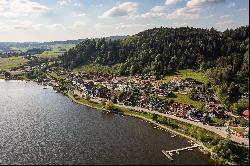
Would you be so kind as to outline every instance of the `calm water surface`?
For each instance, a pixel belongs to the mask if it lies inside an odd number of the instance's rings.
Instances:
[[[33,83],[29,83],[14,81],[7,81],[0,80],[0,164],[108,164],[162,164],[166,165],[173,164],[213,164],[208,156],[203,154],[197,150],[180,152],[179,156],[175,154],[173,163],[165,157],[161,151],[163,149],[167,150],[191,145],[185,139],[180,137],[171,138],[171,134],[163,131],[154,129],[153,126],[141,120],[130,117],[125,117],[113,114],[106,114],[100,111],[76,104],[66,97],[53,91],[53,89],[46,89]]]

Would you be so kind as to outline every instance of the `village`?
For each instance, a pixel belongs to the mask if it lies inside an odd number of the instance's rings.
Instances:
[[[249,109],[244,110],[242,117],[234,115],[228,110],[225,109],[217,98],[213,93],[211,89],[207,88],[201,83],[196,81],[195,79],[189,78],[184,79],[178,76],[174,77],[171,81],[167,82],[160,80],[156,80],[156,78],[152,76],[144,77],[140,76],[126,77],[113,77],[109,74],[91,73],[77,73],[54,67],[46,68],[46,65],[27,65],[14,70],[15,72],[28,73],[36,69],[45,71],[46,76],[36,80],[39,84],[51,86],[58,90],[62,87],[62,81],[69,84],[67,91],[68,90],[72,92],[74,96],[78,96],[85,99],[98,103],[110,101],[120,106],[137,108],[141,111],[143,110],[156,111],[162,114],[176,117],[190,121],[200,123],[204,125],[219,127],[226,127],[228,135],[234,135],[241,138],[248,139],[249,135],[249,127],[246,127],[241,130],[234,130],[229,125],[238,118],[242,118],[249,123]],[[175,96],[176,94],[187,95],[192,99],[189,100],[200,101],[204,103],[203,108],[198,108],[193,105],[186,103],[177,102],[171,99],[171,96]],[[241,98],[248,98],[248,93],[242,94]],[[191,89],[194,93],[190,94]]]

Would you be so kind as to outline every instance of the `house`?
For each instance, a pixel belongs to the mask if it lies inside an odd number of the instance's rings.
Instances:
[[[243,117],[247,120],[249,120],[249,109],[245,109],[247,110],[244,110],[243,115]]]
[[[144,107],[148,104],[149,100],[149,99],[143,96],[142,95],[140,102],[140,107]]]
[[[216,118],[216,114],[213,112],[209,112],[208,114],[208,118]]]
[[[221,108],[221,104],[217,104],[213,102],[208,102],[210,103],[206,104],[206,108],[211,109],[212,108],[216,108],[217,109]]]
[[[249,98],[249,94],[246,92],[247,93],[243,93],[241,96],[242,99],[248,99]]]
[[[172,81],[171,82],[171,83],[175,83],[179,84],[183,82],[183,79],[177,76],[178,77],[174,77]]]

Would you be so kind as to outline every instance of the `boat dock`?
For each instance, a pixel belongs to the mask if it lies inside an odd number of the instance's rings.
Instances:
[[[178,155],[179,153],[179,151],[190,150],[194,148],[200,147],[202,145],[194,144],[193,146],[189,147],[182,148],[166,151],[167,150],[162,150],[163,154],[167,157],[172,161],[173,161],[173,158],[170,156],[173,156],[173,154],[175,151]]]

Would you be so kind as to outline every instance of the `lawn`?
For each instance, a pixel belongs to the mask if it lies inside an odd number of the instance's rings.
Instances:
[[[22,47],[16,48],[18,47],[11,47],[11,51],[12,50],[19,52],[25,52],[29,49],[28,48]]]
[[[243,134],[244,133],[246,128],[244,127],[231,127],[229,128],[239,133]]]
[[[84,65],[73,69],[73,72],[84,72],[88,73],[92,72],[94,73],[98,72],[103,73],[110,73],[112,72],[112,68],[108,66],[103,66],[99,64],[87,64],[89,65]]]
[[[173,100],[175,102],[186,104],[193,105],[194,107],[199,109],[203,109],[203,108],[205,104],[205,102],[199,101],[195,101],[191,99],[186,95],[180,94],[173,94],[169,96],[169,97],[163,99],[166,100],[168,101]],[[162,100],[163,98],[161,96]]]
[[[64,75],[60,75],[56,73],[49,73],[49,77],[50,76],[55,79],[58,80],[62,80],[66,79],[66,76]]]
[[[196,71],[194,71],[191,69],[184,69],[186,70],[181,70],[173,72],[174,73],[170,73],[162,79],[164,80],[162,81],[166,82],[170,82],[173,78],[177,76],[183,78],[183,79],[190,78],[194,79],[202,83],[207,83],[208,81],[208,79],[204,73]]]
[[[60,55],[62,54],[62,52],[56,51],[46,51],[41,54],[36,54],[35,56],[39,58],[47,59],[56,58]]]
[[[23,58],[24,57],[12,57],[8,58],[0,58],[0,69],[3,70],[9,70],[14,67],[18,67],[23,65],[28,62],[28,60]]]
[[[218,125],[222,125],[226,122],[222,119],[216,118],[211,118],[209,119],[210,123]]]

